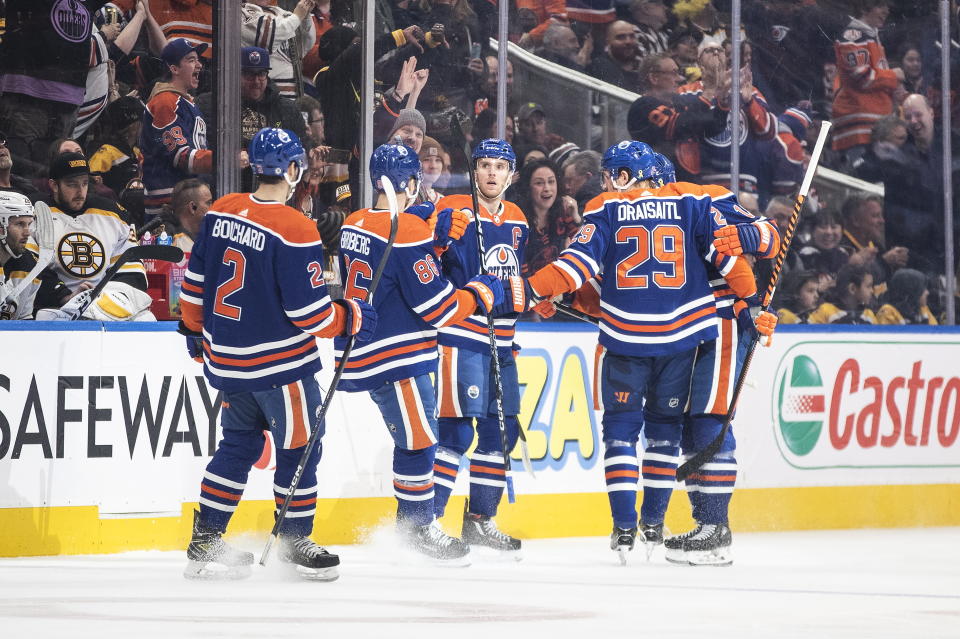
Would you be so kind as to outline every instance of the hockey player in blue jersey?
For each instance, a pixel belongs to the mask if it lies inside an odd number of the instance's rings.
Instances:
[[[519,551],[521,541],[500,531],[493,520],[506,485],[503,445],[498,419],[487,320],[480,316],[472,316],[440,329],[440,362],[438,385],[440,439],[435,466],[436,497],[434,502],[437,516],[443,515],[457,476],[461,459],[474,440],[474,419],[478,444],[471,456],[469,500],[462,527],[463,540],[469,544],[489,547],[505,552]],[[471,168],[475,173],[478,200],[481,210],[460,238],[449,245],[442,257],[442,270],[455,285],[462,285],[479,272],[491,273],[504,280],[520,275],[529,230],[525,215],[515,204],[502,200],[516,167],[516,158],[512,147],[505,140],[487,139],[480,142],[473,151]],[[500,365],[508,455],[519,437],[519,385],[513,351],[514,326],[523,307],[522,290],[507,286],[505,301],[494,310],[497,349]],[[437,205],[438,209],[473,210],[471,195],[452,195],[442,198]],[[485,255],[478,255],[476,220],[481,224]]]
[[[713,263],[731,286],[746,296],[756,293],[751,272],[737,267],[737,259],[721,256],[713,246],[714,232],[727,224],[722,215],[713,207],[709,195],[685,193],[682,189],[660,186],[661,168],[648,145],[626,140],[609,148],[602,163],[606,191],[586,205],[581,232],[560,258],[531,276],[528,281],[534,301],[579,289],[586,282],[604,273],[599,289],[600,346],[598,350],[596,399],[602,409],[605,474],[614,527],[610,547],[624,554],[633,547],[639,529],[636,502],[638,478],[643,477],[644,495],[639,524],[641,538],[650,546],[662,543],[664,516],[678,466],[683,414],[698,343],[717,337],[715,303],[705,263]],[[642,470],[637,458],[636,444],[642,430],[646,439]]]
[[[324,255],[317,227],[296,210],[285,205],[306,167],[305,151],[294,133],[279,128],[260,129],[249,145],[251,167],[260,180],[257,192],[228,194],[215,202],[205,216],[186,271],[181,294],[182,316],[180,329],[186,336],[190,356],[202,360],[209,383],[222,392],[222,439],[204,472],[185,573],[188,578],[237,578],[249,575],[253,555],[231,547],[221,538],[242,496],[250,469],[263,452],[265,429],[273,434],[276,452],[274,494],[277,504],[282,503],[312,430],[326,425],[313,423],[323,399],[315,375],[322,366],[315,338],[354,335],[359,344],[370,339],[377,325],[375,309],[361,300],[330,300],[323,278]],[[279,556],[307,579],[335,580],[340,559],[310,540],[317,500],[316,470],[322,451],[319,436],[280,529]]]
[[[429,376],[437,371],[437,329],[456,324],[478,310],[486,313],[503,300],[502,282],[494,275],[473,273],[458,290],[439,270],[434,254],[435,245],[441,249],[463,232],[464,223],[454,224],[450,219],[452,211],[444,211],[435,233],[424,219],[411,212],[399,213],[396,237],[372,302],[382,319],[369,343],[353,350],[338,388],[352,392],[367,391],[379,408],[394,441],[393,467],[398,529],[414,549],[432,558],[449,561],[463,560],[470,549],[462,540],[447,535],[435,520],[436,491],[433,471],[438,432],[435,389]],[[414,150],[407,146],[385,144],[376,149],[370,160],[370,178],[379,196],[374,208],[356,211],[345,220],[341,233],[340,272],[344,274],[345,297],[364,301],[371,279],[386,249],[390,233],[391,217],[382,181],[389,180],[396,190],[398,208],[402,210],[417,196],[421,178],[421,165]],[[338,357],[346,340],[338,339],[335,343]]]
[[[750,341],[759,331],[764,338],[761,343],[768,345],[777,321],[776,315],[766,312],[758,313],[760,301],[756,296],[744,299],[736,295],[711,263],[707,268],[714,294],[718,318],[718,338],[701,342],[698,348],[691,385],[691,397],[685,412],[681,448],[684,458],[690,458],[708,445],[720,432]],[[671,562],[694,565],[729,565],[732,561],[732,537],[729,526],[728,509],[737,475],[736,442],[731,428],[716,455],[686,479],[685,484],[696,524],[695,528],[683,534],[665,539],[666,557]],[[767,218],[757,218],[738,204],[735,195],[723,187],[679,183],[678,187],[687,192],[709,195],[714,207],[721,212],[729,225],[716,231],[714,246],[725,256],[749,254],[761,259],[774,257],[779,249],[779,234],[775,225]],[[674,175],[667,174],[662,177],[667,184],[674,181]]]

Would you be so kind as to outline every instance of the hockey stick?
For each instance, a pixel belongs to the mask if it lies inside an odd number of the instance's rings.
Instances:
[[[507,438],[503,402],[503,393],[501,372],[495,327],[495,320],[492,313],[486,314],[491,356],[491,364],[494,380],[497,415],[501,438],[505,471],[510,472],[511,466],[507,444]],[[455,138],[462,141],[463,150],[468,167],[472,203],[476,230],[477,246],[480,269],[480,274],[484,273],[485,252],[475,172],[476,168],[474,164],[467,139],[463,132],[458,118],[454,117],[451,121],[451,130]],[[525,433],[518,423],[518,434],[520,441],[522,462],[525,469],[531,476],[536,477],[530,460]]]
[[[588,314],[575,309],[568,305],[558,302],[554,302],[554,305],[557,311],[572,318],[591,324],[595,326],[599,326],[599,319]]]
[[[282,503],[269,537],[260,558],[259,565],[265,566],[272,547],[277,539],[285,516],[289,508],[314,445],[321,431],[320,427],[330,406],[338,385],[350,356],[355,340],[355,336],[349,335],[325,397],[318,413],[314,428],[299,461],[286,495]],[[387,244],[376,268],[365,301],[372,303],[373,295],[377,288],[396,238],[398,227],[398,205],[394,188],[388,177],[382,176],[380,180],[390,208],[390,230]]]
[[[36,263],[31,270],[13,289],[6,298],[0,301],[0,306],[6,313],[9,303],[16,303],[21,292],[52,262],[54,255],[54,240],[55,230],[52,212],[44,201],[39,201],[34,204],[34,221],[36,225],[34,236],[38,243],[38,255]]]
[[[69,320],[79,319],[112,279],[117,275],[123,265],[133,261],[152,260],[175,262],[180,262],[184,256],[183,252],[180,248],[170,245],[138,245],[129,248],[121,254],[115,263],[111,265],[97,285],[88,292],[82,292],[88,297],[74,310]]]
[[[794,204],[794,209],[781,240],[781,244],[775,259],[770,279],[762,301],[762,311],[768,311],[778,283],[784,262],[799,222],[801,211],[818,165],[821,153],[832,123],[824,120],[799,191]],[[752,338],[733,392],[720,432],[704,449],[697,453],[678,468],[676,475],[676,481],[683,481],[698,470],[718,452],[728,432],[760,337],[756,334]]]

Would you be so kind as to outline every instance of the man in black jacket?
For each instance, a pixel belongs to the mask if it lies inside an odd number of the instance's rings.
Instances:
[[[240,125],[241,150],[245,151],[250,141],[259,130],[266,127],[282,128],[293,131],[303,141],[305,134],[305,122],[294,101],[281,96],[273,82],[268,79],[268,74],[271,67],[269,53],[263,48],[250,46],[241,48],[241,102]],[[208,130],[213,130],[216,111],[213,102],[212,93],[205,93],[198,97],[197,103],[208,125]],[[245,167],[242,177],[242,190],[247,191],[252,190],[252,173]]]

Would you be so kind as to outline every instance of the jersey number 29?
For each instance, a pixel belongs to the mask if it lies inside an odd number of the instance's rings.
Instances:
[[[670,225],[657,225],[652,231],[642,226],[628,226],[619,228],[616,233],[616,243],[621,244],[630,244],[634,252],[618,262],[616,270],[617,284],[618,289],[647,288],[649,284],[648,276],[644,274],[631,274],[652,257],[665,269],[652,271],[653,284],[661,288],[677,289],[685,284],[684,232],[681,227]]]

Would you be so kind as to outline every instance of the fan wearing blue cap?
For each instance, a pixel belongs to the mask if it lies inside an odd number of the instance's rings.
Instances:
[[[212,170],[213,152],[207,149],[206,123],[191,94],[199,85],[203,64],[200,57],[207,47],[204,43],[196,44],[184,38],[175,38],[167,43],[160,56],[166,67],[164,79],[154,87],[144,113],[139,145],[144,156],[145,212],[148,218],[159,215],[163,204],[168,203],[175,184],[184,179],[202,174],[209,174]]]

